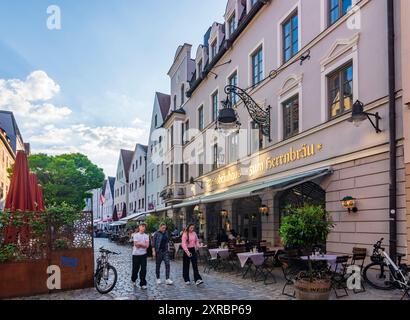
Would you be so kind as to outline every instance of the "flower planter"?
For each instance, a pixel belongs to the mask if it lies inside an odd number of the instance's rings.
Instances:
[[[331,291],[331,283],[330,279],[314,279],[311,283],[310,279],[305,278],[296,280],[295,284],[296,294],[297,299],[302,300],[329,300]]]

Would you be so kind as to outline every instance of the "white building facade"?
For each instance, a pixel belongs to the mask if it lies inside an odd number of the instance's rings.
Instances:
[[[157,92],[155,96],[151,121],[150,137],[147,152],[147,191],[146,198],[148,211],[156,211],[158,212],[165,208],[165,202],[161,195],[161,193],[167,184],[166,179],[166,171],[164,159],[161,155],[163,155],[165,143],[167,136],[165,130],[159,130],[162,126],[165,119],[170,109],[171,99],[170,95]],[[158,153],[158,157],[153,156]]]
[[[129,170],[134,153],[133,151],[127,150],[121,150],[117,166],[117,170],[116,177],[114,185],[114,205],[116,208],[119,219],[127,215],[128,211],[129,195]]]
[[[133,153],[132,159],[130,163],[129,172],[129,194],[128,209],[129,213],[139,213],[146,212],[147,208],[146,201],[146,172],[147,150],[147,146],[139,144],[137,144]]]

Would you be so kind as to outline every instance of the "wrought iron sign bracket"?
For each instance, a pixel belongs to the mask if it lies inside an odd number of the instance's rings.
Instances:
[[[229,96],[233,94],[234,95],[240,98],[247,110],[250,116],[255,123],[258,124],[261,131],[264,136],[268,137],[270,143],[272,141],[271,136],[271,107],[269,106],[264,109],[255,102],[254,100],[245,90],[233,85],[227,85],[225,88],[225,93]]]

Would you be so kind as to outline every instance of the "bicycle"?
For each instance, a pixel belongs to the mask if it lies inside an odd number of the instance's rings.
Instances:
[[[97,261],[97,266],[96,271],[94,277],[94,284],[97,291],[102,294],[106,294],[112,291],[116,285],[118,276],[115,268],[109,262],[109,255],[119,255],[119,253],[114,252],[107,250],[102,247],[98,250],[101,254]]]
[[[406,296],[410,299],[410,282],[408,266],[400,262],[405,255],[403,254],[398,254],[398,265],[394,262],[386,252],[384,247],[382,247],[383,238],[374,245],[373,253],[371,257],[371,263],[364,268],[363,273],[363,277],[366,282],[375,289],[384,290],[394,290],[394,289],[403,291],[404,293],[401,299],[402,301]]]

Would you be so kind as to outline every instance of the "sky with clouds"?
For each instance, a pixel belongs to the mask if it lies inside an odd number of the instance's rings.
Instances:
[[[34,153],[41,152],[52,154],[72,152],[81,152],[86,154],[110,176],[115,173],[120,148],[133,149],[136,143],[147,143],[151,113],[155,91],[169,93],[169,79],[167,75],[178,45],[187,42],[193,44],[193,53],[202,41],[205,33],[213,21],[223,21],[226,0],[95,0],[79,1],[65,0],[45,1],[8,0],[0,2],[0,110],[9,110],[14,112],[25,142],[30,142]],[[48,30],[47,25],[47,8],[51,5],[59,5],[62,16],[62,30]]]

